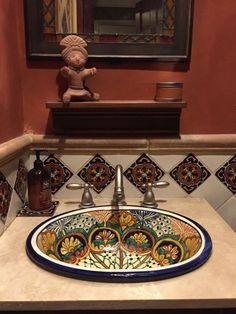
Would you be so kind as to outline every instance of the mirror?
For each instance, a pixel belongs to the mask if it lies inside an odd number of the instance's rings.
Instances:
[[[158,61],[178,61],[189,60],[190,56],[190,44],[193,4],[193,0],[25,0],[25,17],[27,52],[28,59],[56,58],[60,58],[60,52],[59,41],[65,36],[72,33],[77,34],[86,40],[88,44],[89,57],[112,58],[128,58],[155,59]]]

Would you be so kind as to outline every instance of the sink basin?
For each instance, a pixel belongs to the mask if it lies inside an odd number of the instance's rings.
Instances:
[[[26,244],[26,250],[29,257],[37,264],[46,269],[63,275],[76,277],[88,280],[119,281],[144,281],[162,279],[184,274],[195,269],[203,264],[209,258],[212,248],[211,238],[205,229],[197,223],[187,217],[165,210],[128,205],[126,206],[99,206],[87,209],[80,209],[62,214],[51,218],[37,226],[28,236]]]

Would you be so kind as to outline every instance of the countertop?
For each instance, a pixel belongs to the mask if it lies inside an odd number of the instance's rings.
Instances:
[[[199,268],[191,272],[178,277],[156,281],[137,283],[113,283],[95,282],[64,277],[44,270],[32,262],[25,253],[25,241],[30,231],[38,224],[49,217],[17,217],[15,220],[0,238],[0,311],[9,310],[77,310],[128,309],[150,309],[227,308],[236,308],[236,234],[204,199],[189,198],[179,199],[169,199],[159,203],[159,208],[166,209],[186,216],[200,223],[210,234],[213,244],[213,253],[207,262]],[[76,204],[61,201],[55,214],[76,209]],[[137,205],[138,201],[128,200],[128,204]]]

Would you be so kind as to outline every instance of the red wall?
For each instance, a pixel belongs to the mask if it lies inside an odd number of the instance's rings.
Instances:
[[[18,8],[20,3],[16,1],[6,0],[0,2],[0,45],[1,49],[0,58],[0,105],[1,109],[0,118],[0,143],[4,142],[20,135],[23,133],[23,108],[22,104],[23,96],[22,91],[21,72],[20,68],[22,63],[23,62],[19,52],[19,27]]]
[[[91,89],[100,93],[102,99],[153,99],[155,92],[155,82],[160,81],[182,81],[184,85],[184,93],[183,97],[187,102],[187,108],[183,110],[181,121],[181,134],[228,133],[236,133],[236,82],[235,78],[236,62],[236,41],[234,37],[236,33],[236,0],[195,0],[193,33],[192,40],[192,56],[190,64],[160,64],[151,62],[133,63],[114,63],[110,62],[104,63],[89,60],[89,66],[95,66],[99,69],[97,75],[86,82]],[[49,112],[45,107],[45,102],[58,100],[58,71],[64,62],[32,62],[28,65],[25,60],[22,64],[22,76],[24,103],[24,110],[25,128],[36,133],[51,133]],[[21,45],[21,51],[24,51],[23,7],[19,11]],[[11,106],[12,111],[16,109],[14,103],[8,100],[7,104]],[[6,67],[7,75],[11,76],[12,66]],[[10,82],[15,79],[11,77]],[[5,83],[8,88],[10,84]]]

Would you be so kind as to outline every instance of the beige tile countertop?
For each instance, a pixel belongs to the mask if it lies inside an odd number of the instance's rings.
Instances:
[[[236,234],[222,219],[210,205],[203,199],[187,198],[183,199],[170,199],[159,203],[159,207],[187,216],[201,224],[209,233],[213,242],[213,253],[207,262],[199,268],[181,276],[163,280],[138,283],[106,283],[82,280],[65,277],[51,273],[39,267],[28,258],[25,252],[25,241],[30,231],[38,224],[48,218],[18,217],[0,238],[0,311],[11,310],[77,310],[128,309],[166,309],[211,308],[236,308]],[[61,202],[56,213],[72,210],[78,207],[74,204]],[[132,202],[127,203],[135,205],[139,202]]]

